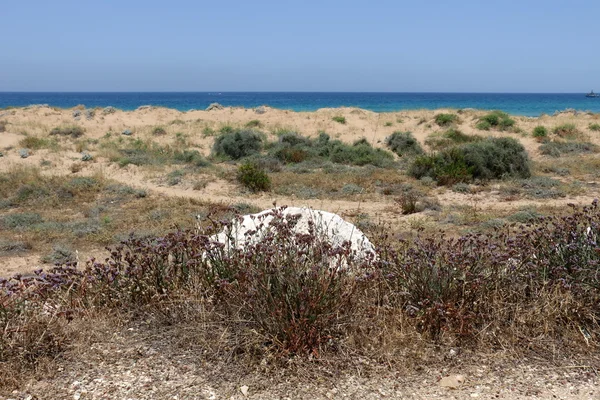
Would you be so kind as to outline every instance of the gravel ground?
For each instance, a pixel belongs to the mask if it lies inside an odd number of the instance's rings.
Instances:
[[[424,367],[409,373],[387,368],[347,371],[333,375],[292,373],[285,369],[275,372],[239,372],[239,367],[226,362],[210,362],[201,360],[194,351],[164,347],[157,341],[147,340],[142,332],[131,329],[97,340],[78,352],[72,351],[68,361],[56,361],[57,373],[48,380],[30,381],[20,390],[0,395],[2,399],[268,399],[436,399],[600,399],[599,379],[592,366],[581,364],[554,366],[525,359],[518,361],[495,361],[493,355],[481,356],[476,364],[471,356],[468,362],[454,361],[450,367]]]

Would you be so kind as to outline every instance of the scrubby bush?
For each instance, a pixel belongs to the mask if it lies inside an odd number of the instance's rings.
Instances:
[[[429,136],[424,142],[432,149],[439,150],[453,146],[458,144],[462,144],[477,141],[483,139],[479,136],[475,135],[466,135],[461,131],[457,129],[452,128],[440,134],[438,133]]]
[[[260,152],[263,145],[263,140],[259,132],[252,130],[238,130],[228,133],[223,133],[216,138],[213,147],[213,155],[220,157],[226,157],[235,160],[249,156]]]
[[[335,116],[331,118],[333,119],[332,120],[341,124],[346,124],[346,120],[344,116]]]
[[[160,126],[159,126],[152,128],[152,134],[155,136],[162,136],[167,134],[167,132],[164,127]]]
[[[385,140],[386,146],[396,154],[401,157],[405,155],[417,155],[423,153],[423,149],[419,143],[410,132],[395,132]]]
[[[374,149],[366,139],[360,139],[350,146],[339,141],[334,141],[328,150],[330,160],[335,163],[363,166],[364,165],[373,165],[382,167],[390,164],[393,160],[393,155],[383,149]]]
[[[589,125],[589,129],[596,132],[600,131],[600,124],[596,123],[592,123],[590,124]]]
[[[543,141],[547,139],[548,135],[548,131],[546,127],[542,126],[536,126],[533,131],[532,136],[538,141]]]
[[[0,133],[1,133],[6,131],[6,127],[7,123],[6,121],[0,121]]]
[[[485,180],[494,179],[500,179],[508,177],[517,177],[526,178],[530,176],[529,158],[524,148],[517,140],[510,138],[489,138],[448,149],[433,154],[421,156],[414,160],[409,172],[412,176],[418,179],[428,175],[439,183],[445,185],[450,185],[460,182],[467,182],[477,179]]]
[[[250,128],[257,128],[262,127],[262,125],[261,121],[257,120],[251,120],[245,124],[245,127]]]
[[[587,154],[596,153],[600,152],[600,148],[596,145],[592,143],[588,142],[568,142],[552,141],[540,145],[539,149],[541,154],[550,156],[555,157],[559,157],[563,155],[580,154]]]
[[[489,130],[492,128],[502,131],[508,130],[514,127],[515,122],[508,114],[501,111],[494,111],[480,118],[478,124],[476,125],[477,129],[484,130]]]
[[[557,126],[553,129],[553,133],[558,136],[563,138],[572,139],[576,138],[580,136],[581,136],[581,132],[577,129],[576,125],[571,123],[567,123],[562,125]]]
[[[251,162],[248,162],[241,165],[238,170],[237,179],[241,184],[252,192],[269,191],[271,188],[271,180],[267,173],[255,163]]]
[[[53,129],[50,131],[50,135],[69,136],[73,138],[77,138],[82,137],[85,131],[83,127],[72,125],[74,126],[67,126],[57,127]]]
[[[314,140],[309,138],[303,137],[295,133],[288,132],[281,135],[278,142],[269,146],[269,155],[274,157],[285,163],[298,163],[310,160],[322,162],[328,160],[334,163],[352,165],[374,165],[380,167],[385,167],[393,163],[393,155],[385,150],[373,148],[369,142],[365,139],[361,139],[350,145],[344,143],[338,140],[331,140],[329,136],[325,133],[321,133],[318,138]]]
[[[435,123],[440,126],[443,127],[447,126],[454,123],[458,122],[458,116],[454,114],[442,113],[441,114],[437,114],[435,117]]]

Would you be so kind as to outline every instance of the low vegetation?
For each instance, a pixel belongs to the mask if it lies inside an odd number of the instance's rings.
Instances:
[[[548,137],[548,131],[546,127],[542,126],[537,126],[533,129],[532,136],[537,140],[535,141],[541,142],[546,141]]]
[[[528,155],[524,148],[517,140],[510,138],[488,138],[454,147],[429,155],[418,156],[410,167],[409,173],[416,178],[430,177],[443,185],[452,185],[459,182],[470,182],[474,180],[480,180],[501,179],[509,177],[527,178],[531,175]]]
[[[588,127],[590,131],[599,132],[600,130],[600,124],[596,123],[590,123]]]
[[[418,155],[423,153],[423,150],[420,144],[413,136],[410,132],[395,132],[387,138],[385,142],[387,147],[396,154],[401,157],[407,155]]]
[[[62,136],[69,136],[72,138],[78,138],[84,135],[85,131],[82,127],[74,125],[69,126],[65,126],[57,127],[51,130],[49,134],[53,136],[55,135]]]
[[[575,139],[580,137],[582,133],[578,129],[575,124],[570,123],[566,123],[553,128],[552,133],[555,135],[565,139]]]
[[[265,170],[256,163],[252,162],[247,162],[239,166],[237,176],[238,181],[246,188],[253,192],[269,191],[271,188],[271,181]]]
[[[445,127],[454,123],[458,123],[458,116],[455,114],[441,113],[436,115],[434,119],[436,124],[441,127]]]
[[[343,116],[335,116],[331,118],[333,119],[332,120],[341,124],[346,124],[346,118]]]
[[[456,145],[478,141],[482,139],[482,137],[475,135],[468,135],[457,129],[452,128],[440,133],[436,133],[431,135],[425,140],[425,144],[434,150],[440,150],[448,148]]]
[[[207,336],[205,343],[214,343],[215,335],[228,342],[213,345],[229,348],[259,361],[268,357],[285,361],[295,357],[347,354],[395,359],[402,344],[397,331],[411,329],[420,335],[419,343],[450,344],[466,349],[483,345],[522,353],[532,351],[538,357],[548,354],[549,343],[561,344],[561,352],[587,351],[598,342],[600,311],[600,282],[596,271],[600,258],[593,238],[600,234],[600,211],[595,201],[590,207],[574,208],[564,217],[527,218],[529,225],[496,229],[490,232],[453,238],[442,235],[425,236],[420,234],[410,240],[386,239],[378,246],[379,259],[354,257],[348,246],[331,245],[316,234],[299,235],[277,214],[271,230],[262,240],[253,241],[244,249],[225,249],[202,232],[179,230],[160,238],[130,238],[112,249],[106,261],[92,260],[80,269],[69,263],[29,276],[16,276],[0,281],[1,312],[0,323],[12,329],[3,329],[0,338],[0,356],[9,372],[0,378],[6,386],[12,373],[34,369],[40,359],[61,357],[73,339],[66,328],[86,319],[93,309],[93,315],[124,315],[130,321],[154,319],[159,309],[166,324],[185,324],[186,320],[211,329],[194,333]],[[56,257],[70,260],[69,249],[55,249]],[[374,351],[376,343],[385,343],[391,353]]]
[[[600,147],[590,142],[577,142],[571,141],[563,142],[554,140],[543,144],[539,148],[541,154],[555,157],[559,157],[564,155],[585,154],[600,153]]]
[[[222,133],[216,137],[213,147],[213,155],[220,157],[236,160],[256,154],[262,150],[263,144],[263,136],[260,132],[248,129],[241,130],[227,129],[222,129]]]
[[[494,111],[480,118],[478,123],[476,125],[477,129],[488,131],[486,130],[495,129],[501,131],[506,131],[510,130],[515,126],[515,122],[508,114],[501,111]]]

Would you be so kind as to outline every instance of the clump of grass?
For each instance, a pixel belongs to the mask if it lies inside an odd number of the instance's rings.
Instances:
[[[164,127],[160,126],[159,126],[152,128],[152,134],[155,136],[162,136],[167,134],[167,132]]]
[[[585,154],[589,154],[596,153],[600,152],[600,148],[596,145],[592,143],[588,142],[573,142],[551,141],[540,145],[539,149],[541,154],[550,156],[555,157],[559,157],[564,155]]]
[[[343,116],[335,116],[331,118],[333,119],[332,120],[341,124],[346,124],[346,118]]]
[[[245,127],[250,128],[258,128],[262,127],[262,124],[260,120],[251,120],[245,124]]]
[[[241,184],[252,192],[270,191],[271,187],[271,180],[267,173],[257,164],[252,162],[248,162],[241,165],[238,169],[237,179]]]
[[[389,127],[393,126],[393,122],[389,121],[387,123],[386,121],[384,125],[385,127]]]
[[[459,182],[470,182],[476,179],[482,180],[499,179],[510,177],[528,178],[530,174],[529,158],[523,146],[516,140],[512,138],[487,138],[476,142],[466,144],[441,151],[441,152],[417,157],[411,166],[409,172],[413,177],[420,179],[425,176],[429,176],[442,185],[452,185]]]
[[[223,133],[216,138],[213,147],[213,155],[232,159],[236,160],[256,154],[260,152],[263,146],[263,141],[262,136],[259,132],[252,130],[236,130],[231,132]]]
[[[600,124],[596,123],[590,123],[588,127],[590,131],[594,131],[596,132],[600,131]]]
[[[436,124],[441,127],[444,127],[452,124],[458,122],[458,116],[454,114],[442,113],[436,115],[434,119]]]
[[[532,136],[539,142],[541,142],[547,140],[548,136],[548,131],[546,127],[542,126],[537,126],[533,129]]]
[[[2,120],[1,122],[0,120],[0,133],[5,132],[6,130],[7,122]]]
[[[581,136],[581,132],[577,128],[575,124],[569,123],[557,126],[552,130],[553,134],[554,134],[562,138],[569,139],[573,139],[577,138]]]
[[[494,111],[481,117],[476,125],[477,129],[484,130],[496,129],[502,131],[506,131],[511,129],[515,126],[515,122],[507,113],[500,111]]]
[[[468,143],[478,141],[482,139],[480,136],[474,135],[466,135],[461,131],[457,129],[452,128],[440,134],[439,133],[431,135],[426,139],[425,143],[431,148],[435,150],[441,150],[453,146],[460,144]]]
[[[84,135],[85,131],[82,127],[74,125],[69,126],[65,126],[57,127],[52,129],[49,134],[53,136],[55,135],[62,136],[69,136],[73,138],[78,138]]]
[[[19,141],[19,146],[25,148],[36,150],[44,148],[50,147],[51,144],[49,140],[44,138],[40,138],[32,136],[27,136]]]
[[[391,150],[396,154],[401,157],[405,155],[418,155],[423,153],[423,150],[420,144],[414,137],[411,132],[401,132],[397,131],[399,132],[395,132],[387,138],[385,142],[387,147]]]

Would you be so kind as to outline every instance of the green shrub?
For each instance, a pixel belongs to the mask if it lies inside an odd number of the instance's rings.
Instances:
[[[592,123],[589,125],[589,129],[592,131],[600,131],[600,124],[596,123]]]
[[[457,129],[451,128],[441,134],[437,133],[429,136],[425,142],[429,147],[436,150],[440,150],[454,145],[467,143],[477,141],[483,139],[479,136],[475,135],[466,135],[461,131]]]
[[[257,120],[251,120],[245,124],[245,127],[250,128],[257,128],[262,127],[262,125],[261,121]]]
[[[548,131],[546,127],[542,126],[536,126],[533,131],[532,135],[536,140],[541,141],[545,140],[548,136]]]
[[[586,142],[565,142],[553,141],[542,144],[539,148],[541,154],[550,156],[555,157],[559,157],[563,155],[576,154],[589,154],[596,153],[600,152],[600,148],[596,145],[592,143]]]
[[[381,149],[374,149],[366,139],[360,139],[350,146],[339,141],[334,141],[329,150],[329,158],[332,162],[342,164],[356,165],[360,166],[369,164],[381,167],[388,165],[393,161],[393,157],[391,153]]]
[[[196,150],[184,150],[182,151],[175,151],[173,154],[173,160],[177,163],[187,164],[191,164],[198,167],[205,167],[211,164]]]
[[[50,131],[50,135],[69,136],[73,138],[77,138],[83,136],[83,135],[85,131],[83,127],[72,125],[74,126],[67,126],[57,127],[53,129]]]
[[[153,135],[158,136],[166,135],[167,133],[167,132],[163,127],[159,126],[153,128],[152,133]]]
[[[255,163],[251,162],[248,162],[241,165],[238,170],[237,178],[240,183],[252,192],[269,191],[271,188],[271,180],[267,173]]]
[[[386,139],[386,146],[396,154],[401,157],[405,155],[415,155],[422,154],[423,150],[419,143],[413,136],[410,132],[395,132]]]
[[[526,152],[522,145],[516,140],[511,138],[488,138],[478,141],[447,149],[437,153],[416,157],[408,172],[417,179],[428,176],[436,180],[439,184],[450,185],[460,182],[469,182],[475,179],[485,180],[512,177],[528,178],[530,174],[529,160]]]
[[[393,123],[390,121],[386,122],[385,122],[384,126],[386,127],[390,127],[393,126]]]
[[[569,123],[567,123],[562,125],[554,127],[553,132],[554,134],[563,138],[571,139],[579,137],[581,133],[577,128],[575,124]]]
[[[458,120],[458,116],[454,114],[442,113],[441,114],[437,114],[435,117],[435,123],[440,126],[443,127],[457,122]]]
[[[319,137],[314,140],[304,137],[292,132],[288,132],[281,135],[278,142],[269,146],[269,155],[285,163],[298,163],[310,160],[322,162],[328,160],[334,163],[360,166],[369,164],[381,167],[386,167],[393,163],[393,155],[385,150],[373,148],[367,140],[363,139],[356,141],[353,145],[349,145],[337,140],[330,140],[330,137],[325,133],[321,133]]]
[[[488,130],[492,128],[502,131],[508,130],[514,127],[515,122],[508,114],[501,111],[494,111],[485,115],[479,119],[479,123],[475,126],[481,130]]]
[[[259,153],[261,151],[263,144],[263,140],[259,132],[252,130],[239,130],[227,133],[223,133],[216,138],[213,148],[213,155],[221,157],[226,157],[235,160],[255,154]]]
[[[492,127],[492,125],[487,121],[481,121],[476,124],[476,128],[480,130],[489,131]]]
[[[344,116],[334,116],[332,119],[332,120],[341,124],[346,124],[346,120]]]

